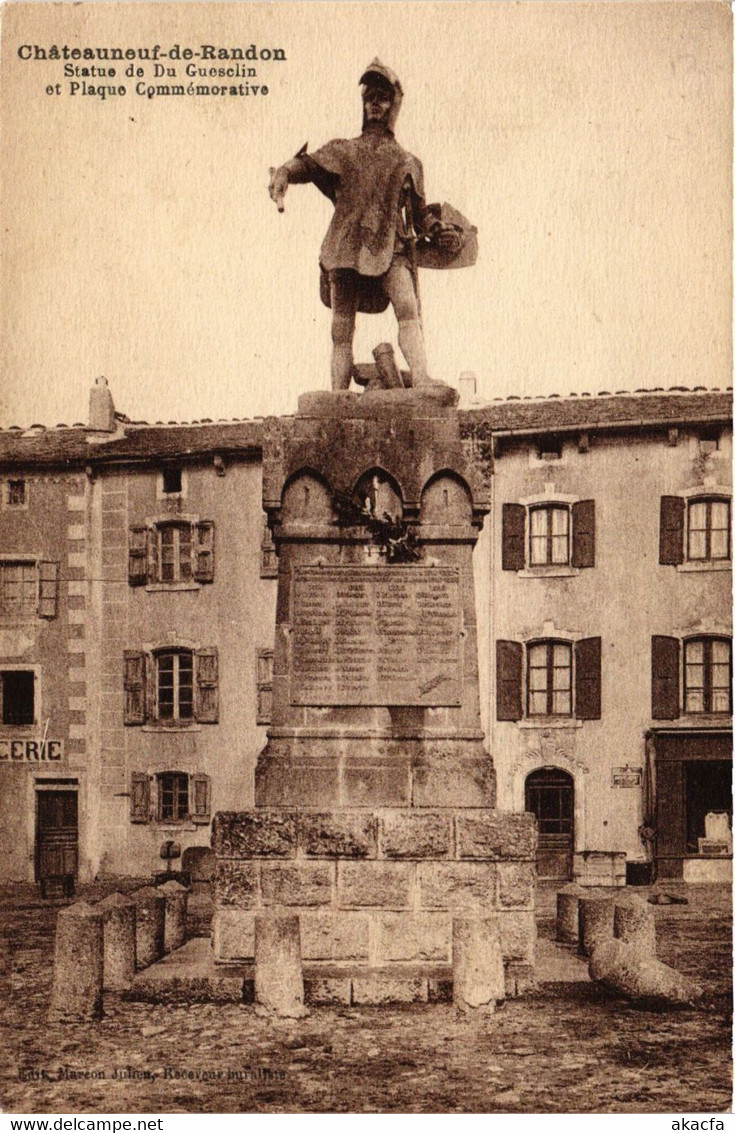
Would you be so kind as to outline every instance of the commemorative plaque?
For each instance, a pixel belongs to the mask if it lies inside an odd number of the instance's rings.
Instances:
[[[296,569],[293,583],[292,660],[291,702],[295,705],[328,706],[459,706],[461,683],[459,644],[460,628],[458,568],[397,565],[386,566],[303,566]]]

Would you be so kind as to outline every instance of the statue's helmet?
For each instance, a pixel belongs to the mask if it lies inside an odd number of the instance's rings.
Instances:
[[[365,90],[377,86],[389,92],[392,97],[391,110],[388,119],[388,128],[393,132],[403,98],[403,89],[397,76],[391,69],[386,67],[376,56],[358,80]],[[366,124],[363,117],[363,129]]]

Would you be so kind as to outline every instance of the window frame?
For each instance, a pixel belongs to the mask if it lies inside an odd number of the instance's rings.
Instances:
[[[185,823],[191,821],[191,792],[190,775],[184,772],[176,771],[163,771],[156,774],[157,797],[156,802],[156,821],[164,824],[175,823]],[[172,809],[175,813],[168,815],[164,814],[164,795],[167,789],[166,780],[171,780]],[[179,810],[182,794],[185,796],[185,806],[183,810]],[[182,784],[184,789],[182,793]]]
[[[526,569],[571,567],[572,547],[572,508],[569,503],[558,501],[539,502],[527,505],[528,525],[528,539],[526,551]],[[559,537],[553,530],[552,514],[556,511],[566,515],[566,531],[562,533],[564,537],[566,546],[566,557],[561,560],[553,559],[554,539]],[[540,536],[533,533],[533,517],[535,513],[543,513],[546,517],[546,533]],[[546,556],[544,561],[534,561],[534,540],[544,538]]]
[[[525,719],[532,721],[547,719],[574,720],[574,642],[557,638],[531,639],[525,643]],[[558,688],[555,679],[555,674],[560,667],[555,665],[555,650],[560,647],[565,649],[568,657],[568,664],[563,666],[563,671],[568,672],[568,688]],[[531,711],[531,696],[545,694],[547,712]],[[565,693],[569,696],[569,712],[554,711],[556,695]],[[531,675],[532,671],[545,672],[546,678],[544,688],[532,689]],[[544,666],[532,665],[532,650],[546,649],[546,659]]]
[[[40,677],[37,667],[20,664],[11,664],[1,663],[0,668],[0,729],[23,729],[37,727],[40,717]],[[9,673],[24,673],[29,675],[31,679],[32,697],[32,718],[22,723],[6,721],[4,718],[5,714],[5,676]]]
[[[9,510],[27,510],[29,503],[29,482],[27,478],[23,476],[10,476],[5,480],[3,494],[3,505]],[[11,499],[12,487],[19,484],[22,485],[23,498],[20,502],[16,502]]]
[[[699,634],[682,639],[682,715],[694,717],[711,716],[724,718],[732,716],[732,639],[720,634]],[[724,685],[713,686],[713,668],[717,663],[713,661],[713,646],[717,642],[728,646],[728,680],[727,685],[728,705],[726,709],[713,709],[713,693],[723,690]],[[692,685],[688,679],[690,668],[702,665],[702,685]],[[702,662],[689,661],[687,655],[691,646],[702,645]],[[701,692],[703,706],[701,710],[689,707],[689,693]]]
[[[156,542],[156,577],[152,585],[167,586],[182,586],[197,585],[194,578],[195,568],[194,558],[196,543],[196,524],[184,519],[173,518],[156,522],[153,526],[153,537]],[[174,577],[170,579],[164,578],[164,535],[170,532],[176,537],[172,540],[173,559],[172,564]],[[182,559],[181,546],[181,534],[184,530],[188,536],[188,555]],[[188,576],[183,578],[181,572],[182,561],[188,564]]]
[[[732,510],[731,497],[715,493],[690,496],[686,498],[684,553],[684,562],[695,564],[720,564],[730,562],[732,558]],[[711,554],[712,531],[711,517],[713,504],[719,504],[727,507],[727,518],[726,531],[727,539],[726,554],[722,556],[715,556]],[[691,518],[692,507],[706,505],[706,518],[705,527],[695,529],[705,533],[705,554],[701,556],[692,555],[691,544],[692,529]],[[719,528],[714,530],[723,530]]]
[[[24,557],[0,558],[0,619],[5,622],[27,622],[33,620],[38,616],[39,594],[39,563],[37,557]],[[19,608],[6,610],[4,592],[6,584],[5,572],[12,568],[23,568],[28,567],[33,575],[32,581],[34,594],[32,606],[27,609],[21,601]],[[21,579],[21,584],[32,580]]]
[[[159,726],[182,727],[189,727],[197,722],[195,696],[195,650],[181,646],[161,647],[153,651],[153,681],[154,691],[152,720]],[[172,659],[171,674],[171,692],[172,716],[161,716],[161,661],[168,658]],[[188,657],[190,664],[189,672],[190,714],[185,716],[181,715],[181,657]]]

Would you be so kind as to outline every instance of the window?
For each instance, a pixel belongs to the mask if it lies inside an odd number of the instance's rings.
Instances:
[[[689,500],[688,509],[687,534],[687,558],[692,561],[726,560],[730,558],[730,501],[722,499],[699,499]]]
[[[159,721],[191,721],[193,717],[193,657],[190,650],[175,652],[163,652],[156,655],[156,716]]]
[[[683,496],[665,496],[661,498],[660,513],[659,562],[663,565],[681,565],[687,562],[697,564],[728,562],[731,557],[731,545],[730,532],[731,510],[730,497],[723,495],[699,495],[687,498]]]
[[[726,639],[705,637],[687,640],[684,644],[684,712],[690,714],[710,713],[715,714],[729,714],[731,710],[731,642]]]
[[[256,722],[260,724],[270,724],[272,715],[273,681],[273,659],[274,653],[272,649],[259,649],[257,655],[257,699]]]
[[[527,716],[571,716],[572,649],[568,643],[548,641],[529,645],[527,649]]]
[[[582,500],[571,504],[551,501],[530,504],[504,503],[502,509],[502,569],[507,571],[538,570],[542,574],[546,568],[569,566],[578,570],[595,566],[595,500]]]
[[[58,563],[44,561],[30,560],[28,561],[0,561],[0,617],[10,620],[26,620],[37,617],[52,618],[57,614]]]
[[[570,533],[569,510],[568,506],[544,505],[530,508],[529,562],[531,566],[562,564],[568,564],[570,548],[569,537]]]
[[[163,494],[180,494],[182,491],[182,472],[180,467],[169,467],[162,470],[162,490]]]
[[[13,670],[0,671],[0,699],[2,703],[2,724],[19,726],[32,725],[35,719],[34,702],[35,675],[33,671]]]
[[[209,776],[201,773],[190,773],[168,770],[151,775],[136,771],[132,772],[130,786],[130,820],[134,823],[146,823],[150,822],[208,824],[211,818],[211,789]]]
[[[732,674],[732,642],[727,636],[703,635],[687,639],[683,643],[676,637],[655,635],[652,639],[652,702],[651,711],[653,719],[677,719],[682,712],[688,715],[730,715],[732,710],[731,680]]]
[[[130,585],[187,586],[212,582],[214,577],[214,525],[211,521],[179,520],[164,520],[146,525],[131,525],[129,533],[128,580]]]
[[[162,648],[150,652],[129,650],[124,653],[124,688],[125,694],[124,721],[126,725],[143,725],[187,727],[195,723],[218,723],[218,651],[212,647],[193,650],[185,648]]]
[[[189,811],[189,775],[173,772],[158,774],[158,819],[165,821],[181,821],[188,817]]]
[[[563,441],[562,437],[555,434],[549,434],[541,438],[538,445],[538,458],[541,460],[561,460],[563,453]]]
[[[13,479],[7,481],[6,492],[6,502],[8,507],[16,507],[21,508],[25,507],[27,502],[26,483],[23,479]]]
[[[500,640],[496,641],[496,673],[497,719],[501,721],[518,721],[524,718],[541,721],[551,718],[599,719],[601,715],[601,638],[595,637],[570,642],[556,639],[537,640],[526,643]]]

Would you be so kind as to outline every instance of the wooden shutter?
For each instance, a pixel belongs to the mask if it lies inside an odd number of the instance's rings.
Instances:
[[[147,581],[152,584],[160,581],[159,566],[159,529],[155,526],[151,526],[147,531],[146,569],[147,577]]]
[[[505,503],[502,509],[502,570],[517,571],[523,569],[525,565],[525,531],[526,509],[522,504]]]
[[[272,715],[273,649],[259,649],[257,655],[257,708],[256,723],[261,724],[270,724]]]
[[[56,618],[57,610],[58,575],[59,563],[50,561],[42,561],[38,563],[39,583],[38,616],[46,618]]]
[[[145,723],[145,672],[146,668],[145,655],[142,651],[125,650],[124,655],[124,689],[125,693],[124,724],[129,725],[139,725]]]
[[[210,820],[211,802],[210,781],[207,775],[197,773],[190,776],[189,788],[190,800],[190,817],[195,824],[208,824]]]
[[[520,642],[497,640],[496,646],[497,720],[502,721],[516,721],[522,718],[523,647]]]
[[[682,497],[674,496],[662,496],[660,504],[660,528],[659,563],[665,565],[680,565],[684,559],[684,523],[685,501]]]
[[[134,586],[144,585],[148,580],[148,565],[147,561],[148,551],[148,530],[145,526],[131,525],[129,529],[128,568],[128,579],[129,585]]]
[[[217,649],[213,647],[196,650],[197,711],[195,716],[199,722],[214,723],[218,722],[218,658]]]
[[[572,566],[576,568],[589,568],[595,566],[595,500],[582,500],[572,505]]]
[[[193,554],[194,558],[193,567],[193,574],[195,581],[202,583],[212,583],[214,576],[214,523],[210,521],[201,521],[194,526]]]
[[[147,774],[138,772],[132,772],[131,777],[130,800],[130,821],[134,823],[145,823],[149,822],[150,806],[150,799],[149,778]]]
[[[575,715],[579,720],[601,719],[601,637],[592,637],[575,642]]]
[[[676,719],[680,713],[679,663],[680,653],[680,644],[678,638],[654,635],[652,639],[652,703],[651,714],[653,719]]]

